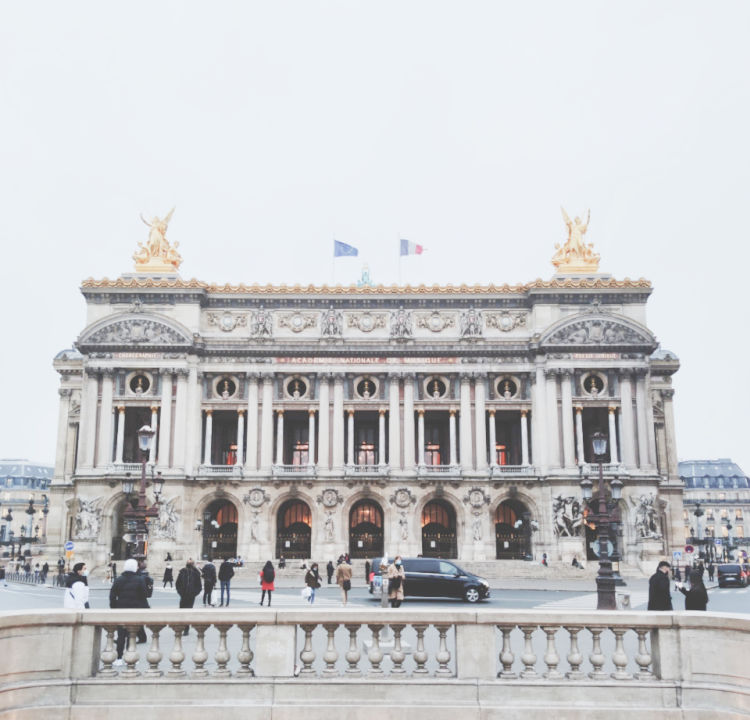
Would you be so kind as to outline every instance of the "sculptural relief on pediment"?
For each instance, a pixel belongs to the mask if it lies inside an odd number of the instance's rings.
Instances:
[[[176,330],[161,322],[140,317],[118,320],[110,323],[85,338],[85,344],[130,344],[147,345],[184,344],[189,342],[185,336]]]

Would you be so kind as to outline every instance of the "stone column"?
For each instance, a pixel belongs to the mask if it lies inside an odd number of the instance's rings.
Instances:
[[[529,445],[528,438],[528,410],[521,410],[521,433],[522,455],[522,463],[525,467],[530,465]]]
[[[546,409],[548,422],[547,427],[548,432],[547,445],[547,450],[548,466],[551,468],[560,468],[560,445],[559,414],[557,396],[557,372],[553,370],[549,370],[546,374]]]
[[[170,457],[171,450],[172,418],[172,391],[173,383],[171,370],[162,370],[161,375],[161,408],[160,419],[161,427],[159,435],[158,460],[158,466],[162,468],[168,468],[171,466]]]
[[[261,471],[270,472],[273,461],[273,376],[269,374],[263,376],[261,418],[261,442],[260,465]]]
[[[315,467],[315,410],[311,408],[308,411],[308,467]]]
[[[253,471],[257,470],[258,464],[258,454],[259,428],[258,417],[259,399],[258,378],[256,373],[247,373],[248,393],[247,418],[247,448],[246,453],[245,466],[249,471]]]
[[[532,443],[534,447],[534,463],[542,473],[546,472],[548,452],[547,443],[547,429],[548,423],[546,415],[545,388],[545,382],[544,369],[541,365],[537,365],[535,375],[535,382],[532,393]]]
[[[96,437],[96,420],[98,393],[98,375],[95,371],[88,369],[83,369],[83,390],[81,396],[82,400],[80,413],[79,432],[80,441],[79,460],[80,467],[84,469],[91,469],[94,465],[94,453]]]
[[[125,406],[118,406],[117,432],[115,456],[115,463],[120,465],[124,462],[123,458],[124,454],[124,441],[125,419]]]
[[[496,415],[495,410],[489,410],[489,458],[490,466],[493,467],[497,465],[497,453],[496,430]]]
[[[470,377],[466,375],[461,377],[460,394],[459,438],[461,467],[465,470],[469,470],[473,469],[472,454],[471,417]]]
[[[201,443],[201,422],[202,416],[201,405],[202,399],[201,378],[196,367],[189,367],[187,383],[187,406],[186,433],[184,451],[185,475],[190,475],[201,461],[200,453]]]
[[[173,466],[185,468],[185,454],[188,410],[187,401],[187,383],[188,373],[187,369],[181,368],[176,370],[177,378],[177,384],[175,400],[174,426],[175,424],[174,437],[173,458],[172,462]]]
[[[572,401],[572,387],[571,389],[572,375],[567,371],[562,374],[561,383],[562,419],[563,448],[564,468],[571,468],[575,467],[575,452],[574,421]]]
[[[328,378],[321,376],[320,379],[319,402],[319,431],[318,454],[318,467],[324,470],[328,470],[330,466],[329,458],[330,436],[329,438],[330,416],[330,387]]]
[[[639,467],[644,468],[649,467],[648,437],[647,432],[646,392],[645,383],[645,371],[639,371],[636,375],[636,418],[638,451]]]
[[[389,377],[389,454],[388,461],[391,469],[401,469],[400,436],[400,397],[399,378],[394,374]]]
[[[245,412],[242,408],[237,411],[237,438],[236,436],[237,453],[235,463],[237,465],[242,466],[244,462],[244,416]]]
[[[276,462],[275,464],[280,466],[284,464],[284,411],[280,408],[277,412],[276,437]]]
[[[154,434],[149,452],[149,457],[148,462],[153,465],[155,463],[157,452],[158,426],[158,406],[154,405],[151,408],[151,417],[150,426]]]
[[[417,438],[418,456],[417,458],[419,466],[425,466],[425,438],[424,415],[424,410],[420,409],[417,411],[418,423],[418,431]]]
[[[386,410],[382,408],[378,410],[379,418],[378,452],[378,464],[382,466],[386,464],[386,455],[385,451],[386,445],[385,416]]]
[[[621,411],[621,451],[622,461],[625,466],[629,468],[634,468],[636,464],[635,459],[634,432],[634,422],[632,402],[632,391],[631,378],[629,374],[625,373],[620,377]]]
[[[575,412],[577,452],[579,465],[583,465],[585,462],[585,456],[583,432],[582,419],[582,407],[576,405]]]
[[[613,405],[608,408],[608,421],[609,435],[610,453],[611,463],[619,463],[619,457],[616,424],[616,409]]]
[[[333,468],[340,471],[344,465],[344,410],[343,406],[344,390],[343,384],[344,380],[343,375],[337,374],[334,378],[333,403]]]
[[[206,419],[205,430],[204,448],[203,465],[211,465],[212,433],[212,410],[208,408],[205,412]]]
[[[449,417],[450,453],[450,465],[455,467],[458,463],[457,458],[457,445],[456,422],[456,410],[452,408],[449,412]]]
[[[646,381],[646,430],[647,432],[649,465],[655,469],[657,465],[656,444],[656,436],[655,438],[656,429],[653,412],[653,402],[649,376]]]
[[[487,468],[487,448],[486,425],[485,387],[484,378],[484,374],[480,374],[475,380],[475,434],[476,456],[476,469],[483,470]]]
[[[102,467],[106,467],[112,464],[113,416],[113,401],[114,381],[113,370],[108,368],[103,371],[102,376],[102,384],[101,405],[99,425],[100,425],[97,458],[97,466]]]
[[[348,410],[347,418],[348,422],[347,429],[347,456],[346,461],[348,466],[355,465],[354,450],[354,410]]]
[[[415,433],[414,410],[414,377],[410,374],[406,374],[404,381],[404,430],[403,434],[404,442],[404,468],[411,471],[415,466]]]
[[[674,416],[673,402],[674,390],[670,388],[661,391],[663,400],[667,464],[666,472],[668,472],[669,482],[679,482],[678,467],[678,461],[676,447]]]
[[[66,465],[68,429],[69,422],[68,419],[70,407],[70,399],[73,392],[69,389],[61,388],[58,390],[59,396],[58,422],[57,435],[57,444],[55,456],[55,468],[54,472],[56,478],[64,478],[66,470]]]

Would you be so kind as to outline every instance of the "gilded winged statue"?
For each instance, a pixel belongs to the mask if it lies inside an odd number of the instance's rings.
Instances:
[[[563,207],[561,209],[563,218],[568,230],[568,239],[563,245],[555,244],[556,252],[552,259],[553,265],[561,272],[594,272],[598,271],[599,255],[593,252],[593,244],[584,242],[584,236],[587,232],[590,220],[590,210],[588,211],[585,224],[577,215],[572,221]]]
[[[140,215],[141,219],[149,228],[149,234],[147,242],[138,244],[138,249],[133,257],[137,269],[147,266],[157,269],[167,267],[175,271],[183,261],[177,249],[180,243],[176,242],[172,245],[166,238],[166,233],[175,208],[173,208],[164,218],[154,217],[149,221]]]

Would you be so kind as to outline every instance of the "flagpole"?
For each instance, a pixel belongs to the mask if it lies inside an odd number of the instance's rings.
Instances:
[[[335,243],[335,236],[334,238],[334,249],[332,257],[332,264],[331,285],[332,287],[335,283]]]
[[[398,243],[399,258],[398,263],[398,285],[401,286],[402,282],[402,262],[401,247],[400,249],[401,241],[400,234],[399,232]]]

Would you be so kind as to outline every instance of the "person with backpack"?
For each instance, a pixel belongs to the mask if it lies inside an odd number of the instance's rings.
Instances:
[[[204,591],[203,598],[203,606],[213,606],[211,600],[212,592],[217,580],[217,575],[215,566],[210,560],[204,564],[202,568],[203,587]]]
[[[196,568],[193,559],[189,558],[185,566],[179,571],[175,585],[176,590],[180,597],[179,607],[185,609],[193,608],[195,599],[201,592],[202,588],[202,584],[200,571]],[[183,634],[188,635],[188,628],[186,627]]]
[[[268,606],[271,606],[271,594],[274,589],[275,571],[272,563],[269,559],[263,568],[259,573],[262,593],[260,604],[262,607],[266,592],[268,592]]]
[[[351,582],[353,571],[351,564],[347,562],[343,562],[336,568],[336,583],[341,587],[342,602],[342,606],[346,606],[348,601],[348,593],[351,589]]]
[[[220,601],[220,606],[224,606],[224,594],[226,589],[226,606],[229,607],[230,595],[230,582],[234,574],[234,564],[230,558],[225,558],[219,569],[218,576],[221,590]]]

